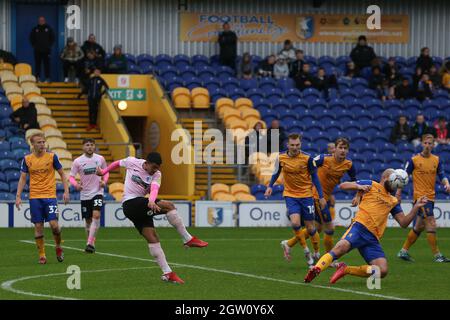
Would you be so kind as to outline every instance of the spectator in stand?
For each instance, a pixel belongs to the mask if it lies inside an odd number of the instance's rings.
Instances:
[[[434,127],[436,131],[436,138],[437,136],[436,142],[439,144],[450,144],[450,137],[449,132],[450,130],[449,126],[446,121],[445,117],[440,117],[436,123],[435,123]]]
[[[433,127],[429,127],[426,122],[425,120],[425,116],[422,114],[418,114],[416,117],[416,121],[414,125],[412,126],[411,131],[411,141],[415,148],[422,144],[421,143],[421,139],[424,134],[432,134],[436,139],[436,133]]]
[[[313,80],[313,87],[322,92],[323,92],[325,98],[327,99],[328,97],[329,89],[337,86],[337,81],[335,76],[333,75],[327,76],[324,68],[319,68],[318,71],[317,75]]]
[[[430,69],[429,74],[429,78],[434,89],[437,89],[441,87],[442,85],[442,76],[439,74],[437,69],[435,65],[433,65]]]
[[[223,31],[219,35],[218,40],[220,51],[220,63],[223,65],[228,66],[235,70],[236,67],[237,47],[237,43],[238,39],[236,33],[230,30],[230,25],[227,21],[223,25]]]
[[[10,52],[0,49],[0,64],[3,63],[9,63],[13,65],[17,64],[17,60],[15,56]]]
[[[278,79],[284,78],[289,76],[289,67],[287,62],[284,56],[280,55],[281,56],[278,56],[277,60],[274,66],[274,76],[277,80]]]
[[[104,68],[103,60],[99,58],[96,57],[96,55],[95,51],[88,51],[86,55],[81,62],[80,71],[80,78],[82,86],[82,91],[79,95],[85,94],[87,89],[89,79],[91,75],[94,71],[96,69],[103,70]]]
[[[28,99],[25,96],[22,101],[22,107],[19,108],[10,115],[11,120],[19,125],[19,128],[24,131],[31,129],[40,129],[37,119],[37,110],[34,103],[30,103]]]
[[[84,54],[72,37],[67,38],[67,43],[62,52],[60,56],[63,63],[63,68],[64,82],[67,83],[69,82],[69,75],[70,69],[73,69],[75,76],[75,82],[78,83],[80,75],[80,64],[84,56]]]
[[[267,131],[264,127],[262,121],[257,121],[253,128],[254,131],[249,133],[245,138],[246,153],[249,157],[253,152],[260,152],[267,153],[269,149],[267,146],[268,142],[267,137]],[[255,144],[256,141],[256,146]]]
[[[241,60],[238,65],[237,70],[238,79],[239,78],[243,78],[244,73],[245,74],[253,76],[253,69],[254,71],[251,54],[247,52],[245,53],[244,53]]]
[[[418,84],[417,89],[416,96],[419,101],[423,101],[426,99],[431,99],[433,95],[433,87],[432,83],[429,78],[429,76],[427,73],[423,73],[421,79]]]
[[[258,75],[262,77],[273,77],[274,73],[274,67],[276,60],[276,59],[275,55],[270,55],[260,63],[260,65],[258,69]]]
[[[107,60],[106,67],[108,73],[113,74],[124,74],[127,72],[128,68],[128,63],[127,59],[123,53],[122,52],[122,46],[117,44],[114,48],[113,55]]]
[[[290,72],[290,77],[294,78],[294,79],[300,74],[303,69],[303,66],[305,62],[304,57],[304,51],[299,49],[295,51],[295,60],[292,62]]]
[[[267,137],[268,149],[269,153],[278,152],[286,150],[286,145],[282,144],[287,139],[284,128],[281,127],[279,121],[275,119],[271,122],[271,126],[267,131]],[[278,137],[278,150],[274,149],[272,149],[272,133],[274,136],[274,138]]]
[[[45,17],[41,16],[38,20],[38,25],[31,30],[29,39],[34,50],[35,72],[36,77],[40,82],[41,76],[41,65],[44,64],[45,82],[50,82],[50,63],[51,53],[52,47],[55,41],[55,35],[53,30],[51,26],[46,23]]]
[[[425,47],[421,49],[421,53],[416,62],[416,67],[420,67],[423,73],[424,72],[429,72],[429,71],[433,65],[433,61],[431,57],[430,56],[430,51],[428,47]]]
[[[360,75],[359,72],[359,70],[353,61],[349,61],[347,64],[345,75],[346,78],[350,79],[361,76]]]
[[[443,88],[446,88],[450,93],[450,60],[449,60],[445,62],[442,68],[441,75],[442,73],[442,84]]]
[[[408,77],[403,77],[402,80],[401,84],[399,84],[395,87],[394,91],[394,95],[396,99],[403,100],[414,98],[414,91],[411,85],[410,85]]]
[[[369,88],[370,88],[376,91],[379,97],[384,100],[386,98],[384,90],[385,82],[385,78],[383,74],[381,73],[381,69],[377,66],[372,68],[372,75],[370,79],[369,80]]]
[[[421,68],[416,66],[415,73],[412,78],[413,80],[413,84],[412,82],[413,88],[416,92],[417,91],[418,85],[419,81],[420,82],[423,72]]]
[[[81,48],[86,56],[89,51],[94,51],[96,57],[104,62],[106,55],[105,51],[101,45],[100,45],[96,42],[96,38],[94,34],[90,34],[88,38],[88,40],[86,40]]]
[[[101,76],[101,69],[95,69],[95,70],[90,79],[89,79],[87,92],[88,96],[89,114],[89,126],[87,127],[87,131],[98,128],[97,123],[97,118],[99,105],[102,97],[109,89],[109,87],[105,81]]]
[[[355,48],[352,49],[350,56],[352,60],[355,64],[358,69],[361,70],[366,67],[370,67],[372,63],[372,62],[376,57],[376,55],[372,47],[368,46],[366,36],[362,35],[358,37],[358,42]]]
[[[399,118],[399,119],[394,127],[391,132],[390,138],[390,142],[394,144],[398,142],[400,140],[405,141],[409,141],[411,136],[411,129],[408,125],[406,116],[402,115]]]
[[[286,61],[289,66],[296,60],[296,50],[293,45],[291,41],[291,40],[288,39],[284,41],[284,45],[282,50],[279,52],[279,56],[282,56]]]
[[[387,90],[389,98],[392,99],[395,97],[395,88],[402,83],[402,77],[398,74],[396,69],[395,68],[391,68],[390,71],[389,76],[386,76],[387,86]]]
[[[309,88],[313,86],[314,78],[310,73],[310,64],[306,62],[303,66],[303,70],[302,71],[297,77],[295,80],[296,84],[296,86],[299,90],[303,90],[307,88]]]
[[[398,74],[399,69],[395,61],[395,58],[391,57],[388,59],[388,63],[382,68],[383,72],[388,80],[390,77],[392,72],[396,72],[394,73]]]

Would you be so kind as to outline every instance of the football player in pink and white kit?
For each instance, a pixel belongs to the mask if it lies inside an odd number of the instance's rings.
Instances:
[[[83,140],[83,155],[75,159],[72,165],[69,181],[80,194],[82,218],[85,219],[87,236],[88,236],[87,244],[85,252],[90,253],[95,253],[95,246],[96,234],[100,226],[100,218],[103,201],[104,187],[107,183],[110,174],[104,174],[103,179],[96,174],[97,166],[105,169],[107,165],[104,157],[95,153],[95,140],[87,138]],[[80,184],[77,183],[76,179],[77,173],[80,177]]]
[[[97,168],[97,174],[101,176],[111,171],[120,167],[126,167],[126,172],[124,192],[122,202],[123,212],[127,218],[131,220],[141,235],[147,240],[150,253],[156,260],[163,272],[162,280],[181,284],[185,282],[181,279],[172,271],[167,262],[154,227],[153,216],[159,214],[166,214],[167,219],[182,237],[184,241],[184,245],[190,247],[205,247],[209,244],[189,234],[173,203],[168,201],[156,199],[158,194],[161,182],[161,176],[160,167],[162,160],[159,153],[153,152],[148,155],[146,159],[138,159],[133,157],[129,157],[112,163],[105,169]],[[144,197],[149,193],[149,198]]]

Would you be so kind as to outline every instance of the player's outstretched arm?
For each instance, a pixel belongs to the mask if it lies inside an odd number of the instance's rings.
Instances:
[[[21,200],[21,195],[23,191],[23,189],[26,183],[26,179],[27,173],[23,172],[21,172],[20,178],[18,183],[16,197],[15,204],[18,210],[20,210]]]
[[[426,205],[427,201],[429,200],[425,197],[420,197],[416,202],[410,212],[406,215],[401,210],[400,206],[398,204],[398,208],[400,208],[398,213],[392,212],[394,214],[394,218],[399,224],[402,228],[407,228],[409,225],[414,219],[419,211],[419,209]]]
[[[366,184],[358,184],[358,182],[350,181],[352,182],[348,181],[340,184],[339,187],[341,190],[348,191],[359,191],[366,192],[370,190],[371,186],[372,185]]]
[[[104,176],[107,173],[116,169],[120,167],[120,160],[112,163],[107,167],[104,169],[99,168],[101,167],[97,167],[96,174],[100,176]]]
[[[68,180],[65,175],[64,170],[61,168],[57,170],[61,178],[64,188],[64,192],[63,196],[64,204],[66,204],[70,201],[69,190],[69,185]]]

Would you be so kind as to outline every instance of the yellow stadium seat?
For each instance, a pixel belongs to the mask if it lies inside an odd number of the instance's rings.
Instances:
[[[241,183],[238,183],[231,186],[230,189],[231,194],[235,195],[238,193],[245,193],[250,194],[250,190],[249,186]]]
[[[214,197],[211,198],[215,201],[226,201],[231,202],[236,201],[236,198],[232,195],[228,193],[222,192],[217,192]]]
[[[41,96],[34,96],[30,97],[29,101],[34,103],[36,104],[40,104],[47,105],[47,102],[45,98]]]
[[[49,109],[46,105],[42,104],[35,104],[38,116],[41,115],[51,116],[52,114],[51,109]]]
[[[44,129],[44,133],[46,138],[54,137],[61,138],[61,140],[63,136],[60,130],[56,129],[52,127],[47,127]]]
[[[55,137],[50,137],[46,139],[46,141],[48,145],[50,150],[57,149],[67,149],[67,145],[61,138]]]
[[[232,117],[234,118],[229,118],[229,120],[225,122],[225,124],[226,128],[233,129],[241,129],[245,131],[248,130],[248,126],[246,122],[243,120],[238,118]],[[244,137],[245,139],[245,136]]]
[[[191,92],[193,107],[197,109],[209,109],[210,105],[210,98],[208,90],[204,88],[194,88]]]
[[[73,157],[71,153],[71,152],[62,149],[58,149],[58,150],[54,152],[56,153],[59,159],[63,159],[72,161]]]
[[[19,78],[19,82],[21,85],[21,86],[26,83],[35,83],[37,82],[35,76],[34,76],[30,74],[28,75],[21,75]]]
[[[124,192],[122,191],[115,191],[117,192],[110,193],[114,198],[115,200],[119,202],[122,201],[123,195]]]
[[[230,192],[230,188],[228,185],[221,183],[216,183],[211,186],[211,197],[213,198],[216,193],[221,192],[228,193]]]
[[[223,119],[225,114],[234,114],[239,115],[240,118],[240,113],[233,107],[228,106],[224,106],[222,107],[221,107],[217,114],[218,114],[219,118]]]
[[[230,121],[232,120],[230,119],[242,120],[241,115],[239,111],[233,108],[234,109],[228,108],[222,108],[223,114],[223,121],[226,123]]]
[[[0,71],[9,71],[13,72],[14,70],[14,66],[12,64],[8,63],[0,63]]]
[[[119,182],[116,182],[109,185],[108,189],[111,194],[120,191],[118,192],[123,192],[124,190],[124,184]]]
[[[15,70],[14,68],[15,74],[19,77],[25,75],[31,75],[32,71],[32,69],[30,65],[25,63],[19,63],[15,65]]]
[[[40,90],[36,84],[37,83],[29,82],[22,82],[24,83],[20,83],[20,86],[24,91],[32,89],[38,89]]]
[[[241,116],[243,120],[250,119],[254,119],[259,120],[261,117],[259,111],[255,109],[247,107],[243,107],[238,110],[241,112]]]
[[[13,73],[4,72],[6,73],[2,73],[1,82],[3,86],[8,83],[11,83],[18,84],[18,80],[17,76]]]
[[[179,109],[187,109],[191,108],[191,94],[188,88],[180,87],[173,90],[172,95],[172,99],[176,108]]]
[[[44,115],[38,115],[38,122],[40,126],[41,129],[44,130],[48,127],[57,128],[57,124],[55,120],[51,117]]]
[[[22,103],[23,99],[22,95],[16,94],[17,95],[13,95],[10,97],[10,101],[11,107],[12,107],[14,111],[21,107],[22,107]]]
[[[221,109],[225,107],[233,108],[234,110],[234,105],[233,100],[232,100],[228,98],[221,98],[216,101],[215,108],[216,113],[221,114]]]
[[[252,100],[251,100],[247,98],[238,98],[235,102],[235,107],[239,109],[243,107],[246,107],[253,108],[253,104]]]
[[[29,99],[36,96],[40,96],[41,92],[41,90],[37,87],[30,87],[32,86],[24,88],[23,89],[23,95],[28,99]]]
[[[21,95],[23,94],[23,89],[19,86],[17,84],[7,83],[3,85],[3,88],[8,99],[11,99],[11,96],[18,94]]]
[[[256,201],[256,199],[253,195],[244,193],[238,193],[234,195],[237,201]]]

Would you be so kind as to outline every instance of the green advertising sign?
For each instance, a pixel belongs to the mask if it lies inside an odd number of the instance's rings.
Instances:
[[[109,94],[110,94],[113,100],[117,100],[122,101],[122,100],[129,101],[145,101],[146,99],[146,89],[120,89],[114,88],[109,90]]]

